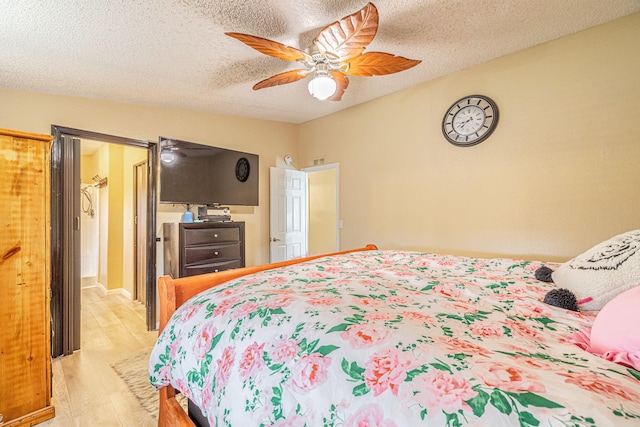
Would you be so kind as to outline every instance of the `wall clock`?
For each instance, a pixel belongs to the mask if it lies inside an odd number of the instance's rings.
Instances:
[[[454,145],[463,147],[475,145],[487,139],[496,128],[498,121],[498,108],[494,101],[485,96],[479,95],[471,95],[462,98],[457,101],[449,108],[444,116],[442,123],[442,131],[445,138]]]
[[[249,177],[250,171],[250,166],[249,162],[246,158],[242,157],[237,162],[235,171],[237,180],[241,182],[246,182]]]

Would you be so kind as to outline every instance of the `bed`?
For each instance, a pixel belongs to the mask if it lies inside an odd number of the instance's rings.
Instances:
[[[161,331],[149,362],[150,380],[160,391],[159,425],[196,426],[203,421],[193,421],[175,398],[177,392],[184,394],[212,426],[509,426],[640,426],[640,371],[593,356],[566,339],[594,322],[594,312],[576,312],[544,304],[542,298],[554,285],[536,280],[534,273],[541,263],[506,258],[484,259],[404,251],[379,250],[373,245],[351,251],[180,279],[162,277],[159,282],[161,305]]]

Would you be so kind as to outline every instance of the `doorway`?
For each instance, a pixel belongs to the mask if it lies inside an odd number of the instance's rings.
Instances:
[[[156,293],[155,286],[156,268],[155,264],[156,252],[155,234],[156,212],[156,171],[157,148],[156,143],[52,125],[52,134],[54,138],[51,153],[51,303],[52,329],[52,357],[70,354],[80,348],[80,290],[81,284],[80,261],[80,166],[80,140],[85,139],[123,146],[141,148],[147,150],[147,176],[145,242],[145,280],[144,293],[147,330],[156,329]]]
[[[315,255],[333,252],[340,250],[340,236],[341,222],[339,218],[339,165],[335,163],[302,169],[307,173],[308,181],[308,254]]]
[[[305,256],[334,252],[340,250],[339,232],[342,224],[339,218],[339,165],[336,163],[299,170],[272,167],[270,171],[270,262],[277,262]]]

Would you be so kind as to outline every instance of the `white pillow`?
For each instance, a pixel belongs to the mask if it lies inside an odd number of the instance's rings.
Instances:
[[[592,301],[580,304],[581,310],[599,310],[609,301],[626,290],[640,284],[640,230],[634,230],[616,236],[597,245],[571,260],[563,264],[552,273],[552,280],[560,287],[567,288],[575,294],[578,301],[591,297]]]

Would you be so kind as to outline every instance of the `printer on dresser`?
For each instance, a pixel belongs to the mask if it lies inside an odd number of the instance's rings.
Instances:
[[[164,245],[164,274],[177,278],[221,271],[245,266],[245,222],[196,222],[192,223],[163,223]]]

